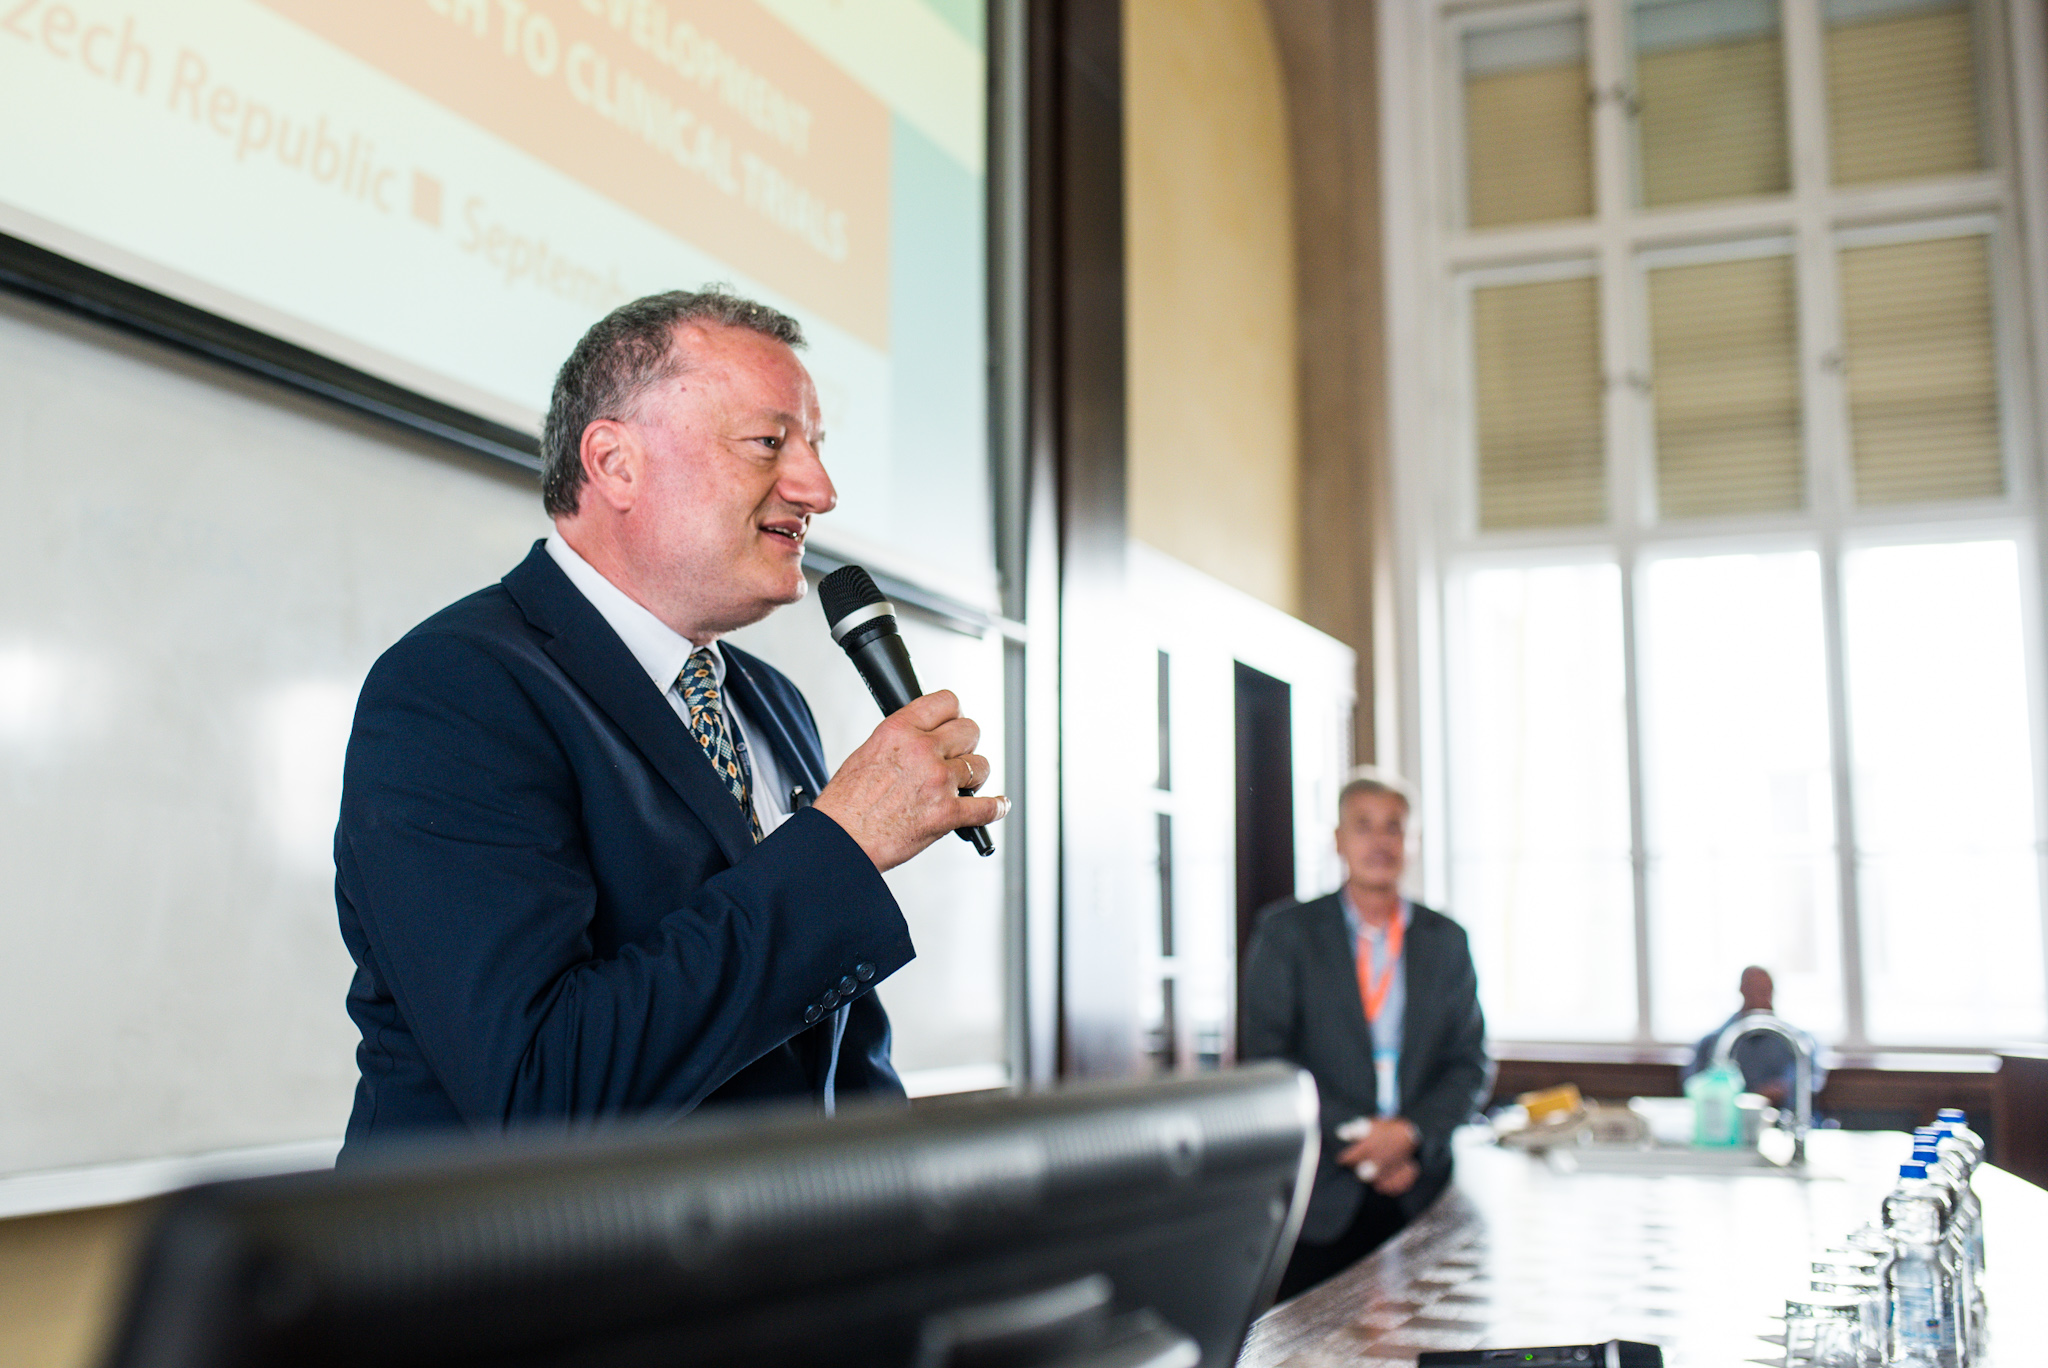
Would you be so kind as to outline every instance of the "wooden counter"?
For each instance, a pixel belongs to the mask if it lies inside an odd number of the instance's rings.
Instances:
[[[1808,1254],[1871,1219],[1907,1152],[1904,1135],[1820,1131],[1813,1138],[1809,1177],[1561,1173],[1540,1158],[1495,1148],[1481,1132],[1459,1138],[1458,1177],[1446,1194],[1396,1239],[1350,1270],[1269,1312],[1254,1325],[1238,1368],[1384,1368],[1412,1364],[1423,1350],[1597,1342],[1616,1337],[1660,1343],[1671,1368],[1780,1362],[1778,1345],[1768,1342],[1787,1294],[1806,1287]],[[1986,1368],[2042,1362],[2048,1319],[2048,1193],[1987,1165],[1975,1184],[1985,1210],[1988,1310],[1993,1344]]]

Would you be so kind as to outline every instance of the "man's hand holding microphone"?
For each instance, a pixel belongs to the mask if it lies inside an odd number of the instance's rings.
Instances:
[[[985,856],[994,850],[985,826],[1002,820],[1009,810],[1008,798],[974,793],[989,778],[990,762],[973,751],[981,736],[977,723],[962,715],[958,698],[946,689],[923,695],[895,622],[894,609],[862,568],[850,565],[828,575],[820,586],[821,601],[834,636],[855,664],[887,717],[867,741],[845,760],[813,805],[847,831],[883,872],[910,859],[949,831],[958,831]]]

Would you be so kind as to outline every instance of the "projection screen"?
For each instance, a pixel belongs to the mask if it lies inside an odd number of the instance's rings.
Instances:
[[[995,606],[984,368],[984,58],[975,6],[872,0],[183,0],[175,6],[106,0],[0,1],[0,231],[520,431],[536,432],[554,370],[582,329],[616,303],[656,290],[723,280],[796,313],[808,329],[842,507],[817,532],[823,547],[984,608]]]

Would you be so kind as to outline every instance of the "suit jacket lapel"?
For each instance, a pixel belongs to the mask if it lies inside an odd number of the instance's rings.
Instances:
[[[1372,1062],[1373,1048],[1371,1033],[1357,985],[1356,953],[1340,901],[1335,894],[1319,901],[1318,913],[1312,924],[1313,944],[1311,962],[1323,967],[1328,977],[1327,991],[1348,1006],[1340,1018],[1353,1025],[1366,1080],[1374,1078]]]
[[[1429,977],[1435,964],[1432,955],[1434,930],[1428,923],[1420,904],[1411,904],[1411,915],[1403,951],[1403,972],[1405,980],[1405,1006],[1403,1014],[1403,1045],[1397,1068],[1402,1103],[1405,1108],[1413,1090],[1414,1072],[1423,1053],[1420,1047],[1427,1037],[1428,1016],[1436,1008],[1438,995],[1432,990]]]
[[[613,630],[537,542],[527,559],[504,578],[503,584],[531,622],[550,637],[544,648],[549,656],[631,740],[647,760],[712,832],[729,862],[738,863],[754,846],[748,821],[701,748]]]
[[[782,713],[765,694],[737,651],[726,650],[726,686],[728,694],[745,712],[748,719],[762,730],[784,774],[803,782],[814,799],[828,779],[821,771],[821,766],[791,732]]]

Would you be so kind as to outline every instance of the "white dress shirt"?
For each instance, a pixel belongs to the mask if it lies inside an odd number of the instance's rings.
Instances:
[[[1394,961],[1388,986],[1376,1021],[1369,1024],[1374,1050],[1377,1091],[1376,1098],[1382,1117],[1399,1115],[1398,1061],[1403,1042],[1406,995],[1405,953]],[[1339,889],[1339,902],[1351,936],[1355,955],[1362,949],[1367,953],[1370,972],[1374,978],[1387,973],[1388,929],[1371,927],[1358,913],[1345,889]],[[1412,904],[1403,897],[1397,910],[1404,936],[1412,920]]]
[[[697,648],[687,638],[674,631],[595,569],[556,532],[546,538],[546,550],[569,579],[612,628],[685,725],[690,725],[689,709],[678,682],[684,666]],[[754,812],[764,836],[789,817],[787,780],[771,747],[756,742],[763,732],[724,689],[726,665],[722,649],[715,642],[709,651],[727,725],[745,757]]]

